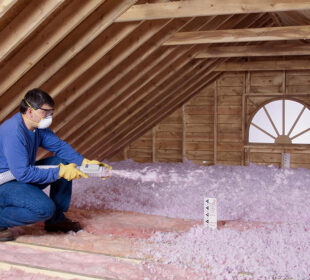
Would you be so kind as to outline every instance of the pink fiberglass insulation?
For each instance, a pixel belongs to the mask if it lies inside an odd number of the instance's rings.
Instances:
[[[212,279],[284,279],[288,277],[300,280],[310,280],[310,171],[306,169],[282,169],[272,166],[267,167],[252,165],[247,167],[235,166],[200,166],[190,162],[182,163],[165,163],[141,164],[129,160],[110,164],[114,167],[112,178],[105,181],[95,178],[74,181],[72,206],[90,209],[114,209],[161,215],[171,217],[203,220],[203,197],[217,197],[219,220],[229,220],[237,225],[246,222],[253,225],[244,230],[239,226],[212,230],[200,225],[193,226],[189,232],[179,234],[156,232],[146,243],[144,254],[152,252],[154,259],[162,262],[194,268],[200,271],[202,279],[207,279],[207,273],[213,273]]]
[[[248,167],[228,166],[217,165],[213,166],[199,166],[190,162],[173,164],[169,163],[141,164],[128,160],[111,164],[115,173],[111,178],[104,181],[98,178],[75,180],[72,205],[75,207],[91,209],[113,209],[155,214],[171,217],[195,219],[200,220],[203,216],[203,197],[216,197],[218,204],[218,220],[234,220],[272,222],[299,222],[310,223],[310,169],[280,169],[276,167],[268,167],[252,165]]]
[[[34,273],[26,272],[20,269],[11,268],[10,270],[4,271],[2,269],[0,277],[0,279],[6,280],[10,279],[14,279],[33,280],[64,280],[64,278],[55,277],[42,274],[43,273]],[[71,280],[80,280],[77,278],[71,278]]]

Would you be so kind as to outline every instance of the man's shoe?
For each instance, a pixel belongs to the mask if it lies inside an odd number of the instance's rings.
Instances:
[[[44,229],[49,232],[56,232],[60,231],[63,232],[67,232],[72,231],[77,232],[80,230],[82,230],[82,228],[79,222],[74,222],[67,218],[66,219],[60,222],[55,224],[51,224],[45,225],[45,227]]]
[[[6,228],[0,228],[0,242],[9,241],[15,240],[14,239],[14,237],[11,231],[10,231]]]

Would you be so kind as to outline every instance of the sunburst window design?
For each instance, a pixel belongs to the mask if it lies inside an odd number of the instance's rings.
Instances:
[[[304,104],[290,100],[277,100],[269,103],[260,108],[254,116],[250,125],[249,132],[249,142],[254,143],[265,143],[288,144],[310,144],[310,111]]]

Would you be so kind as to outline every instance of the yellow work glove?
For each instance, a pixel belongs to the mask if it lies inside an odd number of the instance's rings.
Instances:
[[[75,167],[78,166],[74,163],[69,164],[67,165],[63,165],[61,162],[59,165],[59,178],[63,178],[69,181],[73,180],[74,179],[80,179],[81,177],[88,178],[88,175],[82,172]]]
[[[112,166],[109,165],[105,163],[95,160],[91,160],[84,158],[83,163],[82,161],[82,165],[91,164],[102,166],[110,170],[110,171],[112,170]],[[103,181],[104,179],[105,181],[105,177],[101,177]],[[109,178],[111,177],[110,175]]]

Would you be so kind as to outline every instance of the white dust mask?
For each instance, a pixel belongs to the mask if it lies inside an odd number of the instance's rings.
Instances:
[[[41,119],[38,126],[38,129],[43,129],[47,128],[51,125],[52,121],[52,116],[48,116],[46,117]]]

